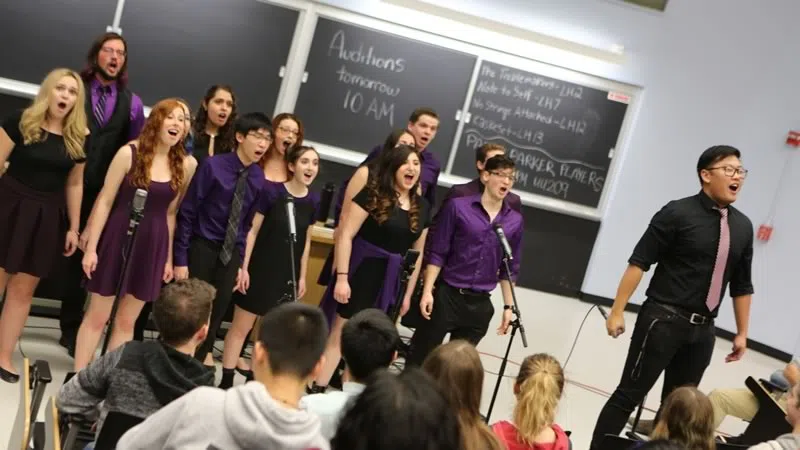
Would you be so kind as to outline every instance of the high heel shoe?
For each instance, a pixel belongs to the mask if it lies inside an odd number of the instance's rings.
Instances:
[[[252,369],[250,370],[244,370],[236,366],[235,371],[246,378],[246,381],[250,381],[253,380],[253,373]]]
[[[18,382],[19,380],[19,375],[6,370],[0,367],[0,379],[1,379],[6,382],[9,383],[13,384]]]

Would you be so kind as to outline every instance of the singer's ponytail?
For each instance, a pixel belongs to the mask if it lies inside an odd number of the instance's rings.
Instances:
[[[517,381],[517,403],[514,409],[513,418],[517,429],[519,441],[532,446],[537,435],[554,422],[559,401],[562,394],[565,380],[562,367],[554,357],[546,354],[535,354],[526,358],[521,365]]]

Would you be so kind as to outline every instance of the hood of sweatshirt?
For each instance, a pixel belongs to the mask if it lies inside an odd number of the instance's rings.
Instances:
[[[305,410],[288,408],[271,397],[264,385],[256,381],[252,381],[230,389],[226,393],[223,408],[224,419],[229,432],[240,448],[271,448],[302,449],[319,447],[321,436],[321,424],[319,418]]]
[[[158,341],[141,346],[143,365],[141,369],[158,401],[164,406],[198,386],[213,386],[214,380],[214,373],[205,368],[201,363],[188,354],[182,353],[170,346]]]

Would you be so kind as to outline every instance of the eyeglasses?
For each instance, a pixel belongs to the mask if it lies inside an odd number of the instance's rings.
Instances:
[[[295,130],[291,128],[283,126],[279,126],[278,129],[282,131],[283,133],[299,136],[299,130]]]
[[[490,174],[507,180],[511,182],[515,182],[515,173],[507,174],[499,172],[493,171],[494,172],[489,172]]]
[[[252,132],[248,135],[253,137],[258,142],[270,143],[273,139],[272,136],[253,132]]]
[[[101,47],[101,52],[109,54],[117,54],[115,55],[123,59],[126,55],[126,51],[122,50],[117,50],[110,47],[103,47],[102,49]]]
[[[733,177],[734,174],[738,175],[742,178],[746,178],[747,174],[748,174],[748,170],[741,167],[737,168],[729,166],[723,166],[721,167],[715,167],[707,168],[708,171],[719,169],[723,170],[724,175],[728,177]]]

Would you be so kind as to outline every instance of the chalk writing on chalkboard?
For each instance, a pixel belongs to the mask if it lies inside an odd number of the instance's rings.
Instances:
[[[517,178],[514,189],[595,207],[604,188],[613,151],[625,111],[625,105],[618,101],[611,100],[608,92],[534,74],[484,61],[481,65],[469,107],[471,118],[464,128],[454,167],[455,174],[471,174],[474,166],[471,156],[478,147],[489,142],[503,145],[517,165]]]
[[[355,114],[362,114],[380,122],[384,121],[388,127],[394,127],[395,119],[395,103],[392,98],[399,96],[401,92],[401,88],[377,78],[371,77],[358,72],[359,65],[369,66],[389,72],[401,73],[406,70],[407,61],[403,58],[382,57],[377,54],[375,47],[371,45],[365,49],[365,44],[361,41],[349,47],[345,30],[338,30],[333,36],[328,47],[328,56],[337,58],[342,61],[341,68],[336,73],[338,82],[349,87],[343,92],[342,109]]]

